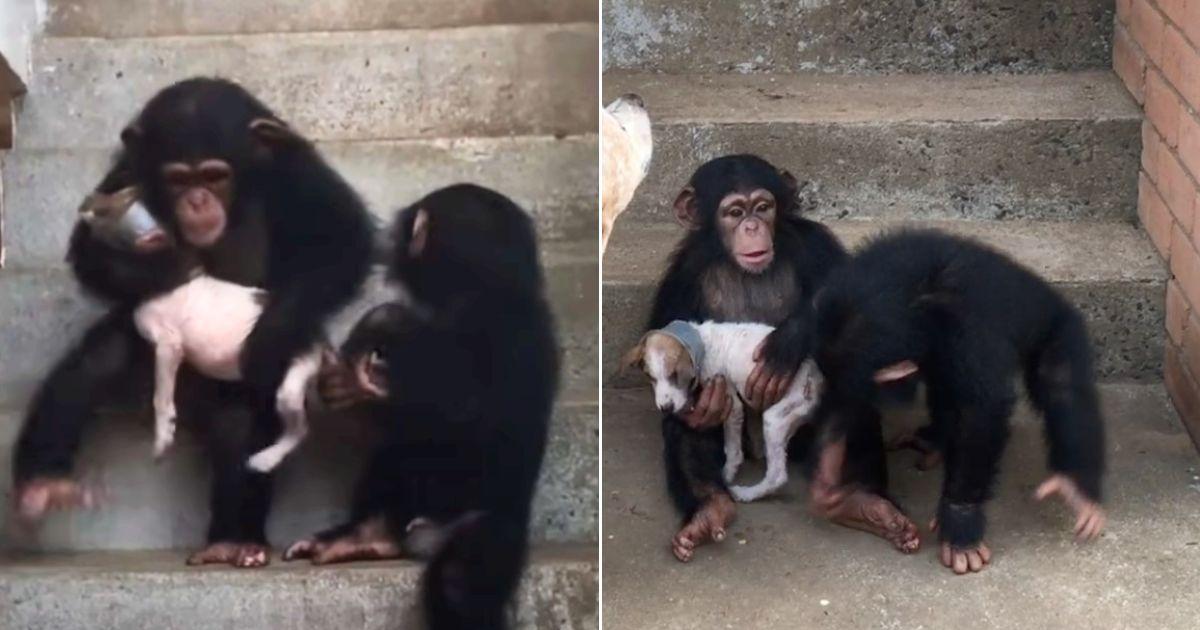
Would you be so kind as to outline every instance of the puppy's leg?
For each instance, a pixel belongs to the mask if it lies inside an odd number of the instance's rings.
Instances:
[[[181,341],[170,335],[160,335],[154,340],[155,348],[155,389],[153,399],[153,404],[155,415],[155,440],[153,454],[155,459],[160,459],[173,444],[175,433],[175,422],[177,414],[175,402],[175,385],[177,376],[184,354]]]
[[[731,483],[744,460],[742,445],[742,436],[744,420],[744,406],[734,393],[730,415],[724,424],[724,447],[726,459],[723,470],[723,477],[727,483]]]
[[[788,478],[787,463],[787,447],[790,440],[814,406],[813,401],[805,396],[803,384],[796,383],[788,395],[763,413],[763,426],[767,463],[767,470],[763,480],[753,487],[732,487],[731,492],[737,500],[744,502],[753,501],[774,492],[786,484]]]
[[[286,374],[276,396],[276,408],[283,422],[284,428],[282,435],[274,444],[249,457],[248,467],[260,472],[268,472],[272,470],[303,441],[307,434],[308,429],[305,406],[307,386],[321,366],[321,354],[317,350],[297,359]]]

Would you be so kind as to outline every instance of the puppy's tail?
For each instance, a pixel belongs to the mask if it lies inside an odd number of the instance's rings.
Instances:
[[[422,598],[428,625],[431,630],[504,630],[510,627],[508,606],[519,582],[526,557],[527,545],[524,521],[504,518],[482,511],[474,511],[464,515],[448,526],[445,543],[434,555],[424,575]]]

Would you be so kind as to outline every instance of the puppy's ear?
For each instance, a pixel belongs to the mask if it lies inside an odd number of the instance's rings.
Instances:
[[[688,185],[679,194],[674,203],[674,212],[677,222],[684,227],[693,230],[700,228],[698,217],[698,203],[694,186]]]
[[[620,362],[618,372],[618,376],[626,376],[631,369],[641,369],[643,365],[645,350],[645,344],[648,334],[642,337],[640,341],[623,356]]]
[[[918,372],[918,367],[912,360],[906,360],[893,364],[876,371],[874,379],[877,384],[884,384],[902,380]]]

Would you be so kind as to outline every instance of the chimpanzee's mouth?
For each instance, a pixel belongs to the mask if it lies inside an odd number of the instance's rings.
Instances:
[[[756,267],[764,266],[770,263],[773,257],[773,249],[765,249],[750,252],[740,253],[738,256],[743,264]]]

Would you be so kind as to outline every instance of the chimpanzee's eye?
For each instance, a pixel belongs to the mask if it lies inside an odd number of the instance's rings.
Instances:
[[[742,218],[745,214],[742,208],[738,207],[735,207],[728,210],[728,216],[734,218]]]

